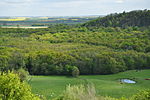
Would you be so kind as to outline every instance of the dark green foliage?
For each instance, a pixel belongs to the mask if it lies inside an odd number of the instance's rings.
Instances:
[[[96,66],[94,66],[93,73],[96,74],[102,73],[103,74],[109,74],[116,73],[121,71],[125,71],[127,69],[125,65],[124,67],[124,62],[120,60],[123,60],[121,59],[120,59],[117,61],[118,58],[112,57],[109,55],[101,55],[96,58],[95,59],[96,62],[94,63],[98,65]]]
[[[138,11],[125,12],[118,14],[117,13],[108,15],[102,18],[101,17],[97,19],[90,21],[82,25],[84,26],[91,27],[91,26],[94,27],[98,27],[102,26],[107,27],[122,27],[124,28],[130,26],[140,26],[138,27],[145,26],[149,26],[150,24],[150,10],[136,10]]]

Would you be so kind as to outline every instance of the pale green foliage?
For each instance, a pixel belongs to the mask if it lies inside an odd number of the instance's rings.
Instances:
[[[84,86],[86,85],[71,86],[69,85],[66,89],[66,90],[61,97],[56,100],[98,100],[97,96],[96,98],[96,93],[95,89],[92,85],[88,85]]]
[[[129,99],[132,100],[150,100],[150,90],[144,90],[140,92],[135,95],[134,95]]]
[[[128,98],[123,97],[115,100],[150,100],[150,90],[143,90],[134,95],[129,98]]]
[[[31,93],[31,88],[30,90],[29,84],[28,86],[25,82],[21,82],[20,79],[17,74],[11,73],[13,72],[9,72],[7,73],[0,73],[0,100],[40,100],[39,97],[38,97]]]
[[[108,97],[98,96],[96,95],[96,91],[94,86],[89,84],[85,85],[80,85],[70,86],[70,85],[67,87],[65,92],[59,97],[53,100],[117,100],[114,98]]]

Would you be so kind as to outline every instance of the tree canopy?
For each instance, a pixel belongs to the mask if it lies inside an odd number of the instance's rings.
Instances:
[[[121,28],[123,27],[102,27],[104,26],[98,27],[85,27],[81,25],[72,25],[60,24],[58,25],[53,25],[48,28],[44,29],[23,29],[19,28],[15,29],[0,28],[0,70],[2,71],[13,70],[17,70],[21,68],[28,70],[30,74],[35,75],[72,75],[76,72],[82,74],[109,74],[116,73],[127,70],[136,69],[146,69],[150,68],[150,28],[148,25],[144,27],[137,27],[136,24],[131,27]],[[145,19],[146,23],[149,21],[148,15],[150,10],[145,10],[143,11],[131,11],[133,12],[111,15],[107,16],[99,20],[102,20],[108,17],[119,19],[124,20],[124,19],[128,20],[129,16],[135,15],[137,18],[136,14],[141,14],[138,16],[144,16],[148,19]],[[98,22],[94,21],[95,25],[100,25]],[[117,16],[124,16],[125,17],[119,17]],[[112,23],[115,24],[115,22]]]

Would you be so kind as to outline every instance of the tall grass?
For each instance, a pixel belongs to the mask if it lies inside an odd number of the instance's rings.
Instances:
[[[106,97],[96,95],[96,91],[94,85],[90,84],[84,85],[80,84],[82,85],[78,85],[70,86],[70,85],[66,88],[66,92],[65,90],[62,95],[55,99],[53,100],[150,100],[150,90],[145,90],[138,93],[129,98],[121,97],[123,98],[116,99],[118,98]]]
[[[96,95],[96,91],[94,85],[90,84],[84,85],[80,84],[82,85],[67,86],[66,91],[64,91],[62,95],[59,97],[53,100],[115,100],[115,99],[107,97],[98,96]]]
[[[67,86],[66,91],[64,91],[64,93],[58,98],[56,99],[59,100],[98,100],[97,96],[96,98],[96,93],[95,89],[93,85],[80,85],[70,86],[71,85]]]

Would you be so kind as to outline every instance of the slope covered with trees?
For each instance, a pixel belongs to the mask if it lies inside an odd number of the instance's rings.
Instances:
[[[121,27],[125,28],[129,26],[137,26],[141,27],[144,26],[149,26],[150,24],[150,10],[137,10],[135,11],[127,12],[111,14],[101,18],[101,17],[95,20],[90,21],[82,25],[84,26],[91,27],[91,26],[98,27],[102,26],[107,27]]]
[[[118,14],[106,16],[106,17],[98,19],[88,23],[83,24],[88,27],[78,25],[74,26],[75,25],[64,25],[60,24],[56,25],[52,25],[45,29],[23,29],[19,28],[15,29],[0,28],[0,70],[3,71],[23,68],[28,70],[30,74],[37,75],[67,75],[78,76],[78,74],[110,74],[132,69],[145,69],[150,68],[150,29],[149,25],[150,15],[150,10],[145,10],[143,11],[134,11],[127,13]],[[116,25],[121,27],[102,27],[103,26],[114,26],[117,21],[120,23]],[[107,24],[109,20],[113,25]],[[93,25],[96,26],[102,26],[100,27],[92,27]],[[146,26],[144,27],[135,27],[136,26]],[[121,28],[127,25],[127,28]],[[132,25],[133,27],[128,27]]]
[[[0,70],[2,71],[15,69],[24,68],[28,70],[30,74],[39,75],[71,75],[75,70],[77,66],[81,74],[109,74],[127,70],[132,69],[143,69],[150,68],[150,28],[134,28],[130,27],[125,29],[117,28],[111,28],[113,27],[105,28],[103,27],[96,29],[93,28],[89,29],[85,27],[71,27],[63,28],[57,26],[57,30],[49,28],[45,29],[5,29],[1,28],[0,31]]]

